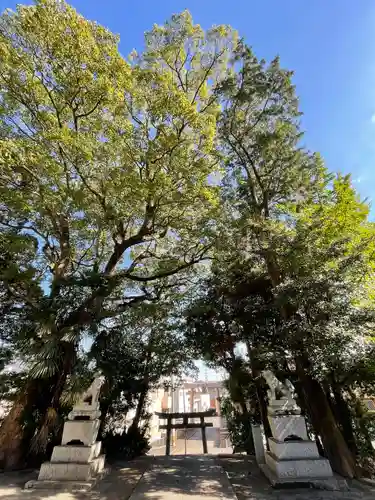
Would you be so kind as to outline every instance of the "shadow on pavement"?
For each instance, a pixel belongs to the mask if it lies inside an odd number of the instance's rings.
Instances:
[[[165,500],[178,498],[182,500],[185,496],[191,498],[220,499],[218,498],[231,500],[236,498],[232,488],[224,471],[212,456],[195,456],[185,456],[155,457],[152,469],[146,472],[135,490],[131,500],[137,500],[145,498],[155,500]]]

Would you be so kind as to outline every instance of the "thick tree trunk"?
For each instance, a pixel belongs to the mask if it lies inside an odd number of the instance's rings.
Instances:
[[[245,444],[245,450],[248,456],[249,455],[254,455],[255,453],[255,449],[253,436],[251,426],[251,424],[248,429],[249,432],[248,433],[247,438]]]
[[[8,414],[5,418],[0,428],[0,467],[6,470],[21,468],[25,465],[25,453],[28,448],[25,426],[23,424],[23,417],[26,412],[31,412],[34,405],[38,397],[40,380],[31,379],[26,382],[25,387],[21,391]]]
[[[61,373],[54,377],[49,379],[31,379],[27,381],[25,386],[14,403],[8,415],[6,416],[0,429],[0,467],[8,470],[20,468],[24,467],[30,456],[45,452],[51,428],[55,426],[60,397],[68,374],[70,371],[69,366],[74,358],[70,349],[65,350],[65,357],[63,365],[65,369]],[[36,408],[40,414],[44,415],[42,422],[37,433],[34,436],[34,429],[30,436],[30,427],[23,426],[23,418],[25,414],[30,413]]]
[[[351,393],[351,397],[354,403],[356,417],[357,419],[357,424],[364,440],[365,448],[365,452],[368,457],[374,457],[375,453],[372,444],[372,438],[369,431],[368,427],[368,423],[366,417],[366,411],[364,408],[362,403],[352,391]]]
[[[318,381],[314,379],[301,368],[301,362],[297,362],[297,368],[307,407],[315,432],[320,435],[327,457],[330,461],[333,470],[345,477],[352,478],[357,475],[355,460],[337,424],[329,404],[325,393]]]
[[[146,355],[143,383],[143,388],[141,391],[136,410],[135,416],[131,425],[131,429],[138,429],[141,418],[143,413],[147,395],[150,388],[149,367],[152,357],[153,348],[154,336],[152,331],[148,343]]]
[[[105,429],[107,417],[111,403],[110,399],[106,398],[105,400],[101,402],[100,407],[101,414],[100,419],[100,425],[98,433],[98,438],[100,441],[103,437],[103,436]]]
[[[64,347],[63,359],[60,373],[57,374],[52,381],[51,388],[51,397],[47,409],[46,409],[42,423],[38,431],[33,438],[31,444],[31,451],[37,455],[44,454],[47,448],[49,436],[51,431],[56,429],[59,417],[60,399],[69,374],[71,373],[75,355],[75,346],[71,343],[67,343]]]
[[[56,380],[52,388],[52,396],[50,399],[49,404],[44,413],[44,417],[40,426],[37,432],[32,439],[30,449],[33,455],[43,455],[46,451],[51,431],[55,431],[56,430],[59,418],[59,402],[68,374],[67,372],[62,372]]]
[[[352,418],[349,407],[347,402],[342,395],[342,391],[338,384],[334,382],[332,382],[331,386],[334,398],[332,402],[334,409],[334,413],[337,421],[341,429],[346,442],[353,455],[356,456],[358,455],[358,450],[354,433]]]
[[[106,379],[101,389],[100,396],[100,410],[101,414],[100,419],[100,425],[98,433],[98,440],[102,440],[106,429],[107,423],[107,419],[111,413],[111,406],[120,400],[122,391],[118,387],[115,380],[111,376],[106,376]],[[125,409],[121,416],[125,419],[128,412]]]

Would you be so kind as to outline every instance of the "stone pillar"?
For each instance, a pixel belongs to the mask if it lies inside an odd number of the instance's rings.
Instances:
[[[256,460],[258,464],[258,465],[263,464],[265,464],[265,451],[264,446],[262,429],[260,425],[252,425],[252,433],[254,445]]]

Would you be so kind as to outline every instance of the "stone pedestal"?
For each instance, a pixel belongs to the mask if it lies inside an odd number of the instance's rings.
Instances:
[[[46,488],[74,490],[84,490],[90,488],[98,476],[104,469],[105,457],[101,452],[101,442],[96,441],[100,424],[100,416],[98,396],[99,392],[94,382],[83,397],[83,401],[77,404],[73,409],[64,425],[61,445],[54,447],[50,461],[42,464],[37,481],[30,481],[24,486],[28,488]]]
[[[64,426],[62,440],[62,445],[77,444],[81,444],[86,446],[90,446],[96,442],[96,438],[99,430],[100,424],[99,418],[94,420],[86,420],[88,421],[80,420],[66,421]]]
[[[308,440],[306,425],[304,417],[299,415],[287,415],[274,417],[269,415],[268,419],[273,437],[278,440],[283,442],[288,436],[295,435],[304,440]]]
[[[273,437],[268,440],[269,448],[265,455],[265,464],[261,465],[262,470],[274,486],[290,483],[297,483],[311,485],[318,484],[321,488],[323,483],[327,483],[330,490],[334,488],[335,482],[330,464],[328,460],[320,456],[316,444],[308,438],[305,420],[294,400],[285,399],[271,401],[268,411],[268,417]]]

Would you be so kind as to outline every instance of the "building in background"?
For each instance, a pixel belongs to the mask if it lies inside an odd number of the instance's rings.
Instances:
[[[207,429],[207,439],[217,440],[220,430],[225,424],[220,414],[220,399],[225,393],[225,389],[222,381],[195,381],[191,379],[186,379],[175,386],[165,390],[160,389],[152,392],[149,397],[149,405],[148,412],[152,414],[150,422],[150,436],[151,444],[155,446],[158,443],[163,444],[165,437],[165,431],[159,431],[159,419],[154,412],[182,413],[215,410],[217,416],[206,418],[206,422],[213,422],[213,427]],[[196,435],[200,439],[199,433],[194,430],[187,435],[190,440]],[[175,436],[178,439],[186,436],[183,430]]]

